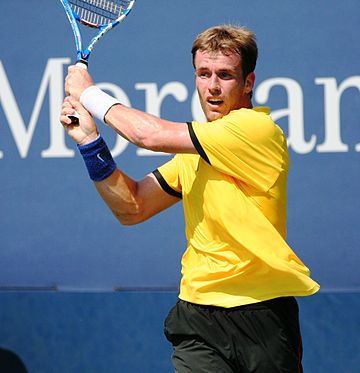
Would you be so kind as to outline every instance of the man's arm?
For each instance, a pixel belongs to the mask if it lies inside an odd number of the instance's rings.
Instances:
[[[105,117],[98,118],[104,121],[123,137],[137,146],[147,149],[155,151],[171,153],[197,153],[189,135],[188,124],[168,121],[138,110],[120,105],[114,105],[106,113]],[[70,66],[68,72],[65,87],[67,94],[72,96],[79,100],[86,96],[88,102],[97,109],[106,99],[107,94],[96,89],[88,90],[90,87],[95,88],[94,83],[87,70],[74,66]],[[94,115],[92,108],[88,106],[82,101],[88,111]]]
[[[145,178],[138,182],[132,179],[117,168],[109,176],[100,181],[95,181],[95,187],[103,199],[112,211],[121,224],[130,225],[139,223],[145,220],[178,202],[179,198],[170,195],[164,191],[153,174],[149,174]],[[93,119],[77,100],[68,96],[63,103],[60,120],[69,136],[80,146],[85,146],[93,144],[99,136],[97,127]],[[68,115],[73,114],[75,110],[79,115],[79,125],[72,125]]]
[[[140,223],[162,211],[179,201],[179,198],[170,195],[163,190],[153,174],[149,174],[145,178],[138,182],[134,181],[117,168],[109,177],[104,180],[99,182],[95,182],[95,187],[103,199],[112,211],[121,224],[128,225],[132,225]]]
[[[157,152],[176,153],[197,153],[190,136],[187,123],[172,122],[159,118],[147,113],[120,105],[114,105],[108,112],[104,118],[106,123],[122,136],[132,143],[140,147]]]

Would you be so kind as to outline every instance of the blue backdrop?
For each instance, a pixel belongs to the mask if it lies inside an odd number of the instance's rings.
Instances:
[[[23,356],[30,372],[55,372],[54,363],[68,364],[58,372],[163,372],[170,371],[169,358],[170,351],[162,335],[162,320],[176,298],[180,272],[180,260],[185,244],[181,204],[138,226],[125,228],[118,224],[93,188],[74,145],[65,135],[58,121],[58,114],[64,94],[63,83],[67,67],[75,58],[73,35],[59,0],[23,1],[0,3],[0,11],[5,16],[0,25],[0,162],[1,178],[0,209],[0,347],[9,348]],[[288,242],[312,271],[312,275],[322,286],[321,294],[301,300],[306,372],[355,372],[359,363],[359,292],[360,286],[358,245],[360,234],[357,224],[359,220],[360,82],[359,65],[360,47],[355,26],[360,23],[360,4],[354,0],[280,1],[199,0],[195,2],[138,0],[132,15],[97,45],[90,61],[90,70],[97,84],[129,105],[172,120],[183,121],[202,118],[195,95],[190,49],[195,36],[207,27],[221,23],[243,24],[256,32],[260,49],[253,104],[270,106],[274,117],[288,137],[291,160],[289,180]],[[109,144],[119,167],[137,180],[169,159],[168,155],[140,151],[101,125],[101,132]]]

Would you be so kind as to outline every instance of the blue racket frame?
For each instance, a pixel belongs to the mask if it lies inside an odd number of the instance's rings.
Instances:
[[[135,0],[130,1],[130,3],[128,7],[122,15],[117,19],[109,23],[105,24],[95,24],[84,21],[71,7],[71,6],[67,0],[60,0],[65,10],[73,31],[76,46],[77,54],[77,62],[81,62],[87,65],[87,62],[92,51],[95,45],[102,36],[121,22],[126,18],[134,6]],[[83,45],[82,36],[79,25],[80,23],[93,28],[97,28],[99,31],[91,40],[88,46],[83,50]]]

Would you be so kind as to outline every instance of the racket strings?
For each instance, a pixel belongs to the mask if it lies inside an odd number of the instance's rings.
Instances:
[[[81,19],[89,23],[96,25],[107,24],[112,22],[116,20],[120,17],[126,12],[130,5],[132,1],[120,0],[70,0],[69,2],[72,8],[78,15]]]

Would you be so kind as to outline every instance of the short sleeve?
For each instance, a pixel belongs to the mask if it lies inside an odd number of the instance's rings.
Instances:
[[[157,179],[160,185],[164,191],[173,196],[180,198],[182,198],[181,187],[179,176],[178,163],[178,156],[174,156],[171,160],[161,166],[153,172],[154,175]]]
[[[218,170],[235,178],[254,186],[262,191],[268,191],[277,179],[281,171],[287,168],[287,148],[286,139],[281,129],[272,121],[267,108],[258,108],[254,109],[242,109],[233,111],[219,120],[207,123],[200,123],[193,121],[189,126],[189,132],[195,147],[202,158]]]

